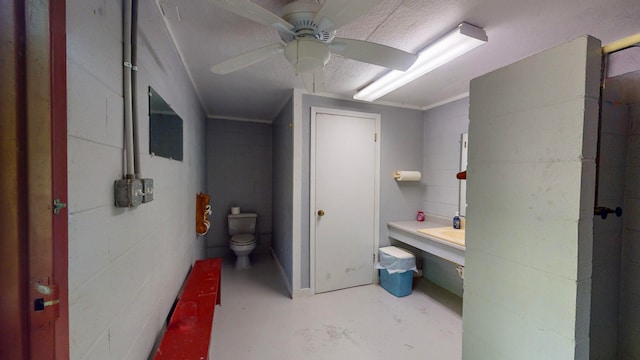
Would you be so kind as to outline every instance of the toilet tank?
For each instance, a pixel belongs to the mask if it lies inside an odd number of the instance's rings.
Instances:
[[[255,230],[257,215],[256,213],[243,213],[239,214],[228,214],[228,227],[229,235],[244,234],[254,234]]]

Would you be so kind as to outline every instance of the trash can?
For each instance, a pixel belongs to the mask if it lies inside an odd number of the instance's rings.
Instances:
[[[415,257],[411,252],[394,246],[379,248],[379,261],[375,267],[380,270],[380,283],[382,287],[390,293],[397,297],[403,297],[412,293],[412,285],[413,271],[417,272]]]

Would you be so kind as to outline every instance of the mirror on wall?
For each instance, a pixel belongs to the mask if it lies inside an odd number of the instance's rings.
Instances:
[[[464,132],[461,136],[460,166],[460,172],[467,170],[467,164],[468,142],[468,134]],[[466,187],[467,183],[465,179],[459,182],[459,212],[461,216],[466,216],[467,201],[466,200]]]
[[[164,100],[152,87],[148,87],[149,103],[149,152],[151,155],[163,157],[175,160],[183,161],[183,121]]]

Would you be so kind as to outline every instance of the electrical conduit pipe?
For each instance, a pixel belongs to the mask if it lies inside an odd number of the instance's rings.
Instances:
[[[123,74],[124,82],[123,87],[124,99],[124,122],[125,164],[126,172],[125,177],[128,179],[135,179],[134,169],[133,138],[132,110],[133,106],[131,80],[132,73],[131,52],[131,38],[132,0],[124,0],[124,7],[123,36]]]

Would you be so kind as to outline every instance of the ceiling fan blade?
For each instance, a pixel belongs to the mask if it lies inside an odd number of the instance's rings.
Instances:
[[[363,62],[403,71],[408,69],[417,60],[418,55],[406,52],[395,48],[380,44],[360,40],[341,38],[335,38],[329,46],[332,52],[348,58]]]
[[[324,80],[323,69],[321,68],[312,72],[308,72],[302,73],[303,79],[304,84],[306,89],[309,93],[316,93],[324,91]]]
[[[284,46],[278,42],[267,46],[250,51],[222,62],[211,67],[211,72],[222,75],[227,74],[254,64],[276,54],[283,52]]]
[[[317,14],[315,18],[315,23],[318,24],[319,30],[324,30],[328,32],[336,29],[341,26],[350,22],[358,17],[371,11],[376,6],[382,2],[382,0],[351,0],[347,1],[337,0],[326,0]]]
[[[238,15],[262,24],[263,24],[288,31],[290,31],[294,26],[277,15],[249,0],[212,0],[215,4]]]

